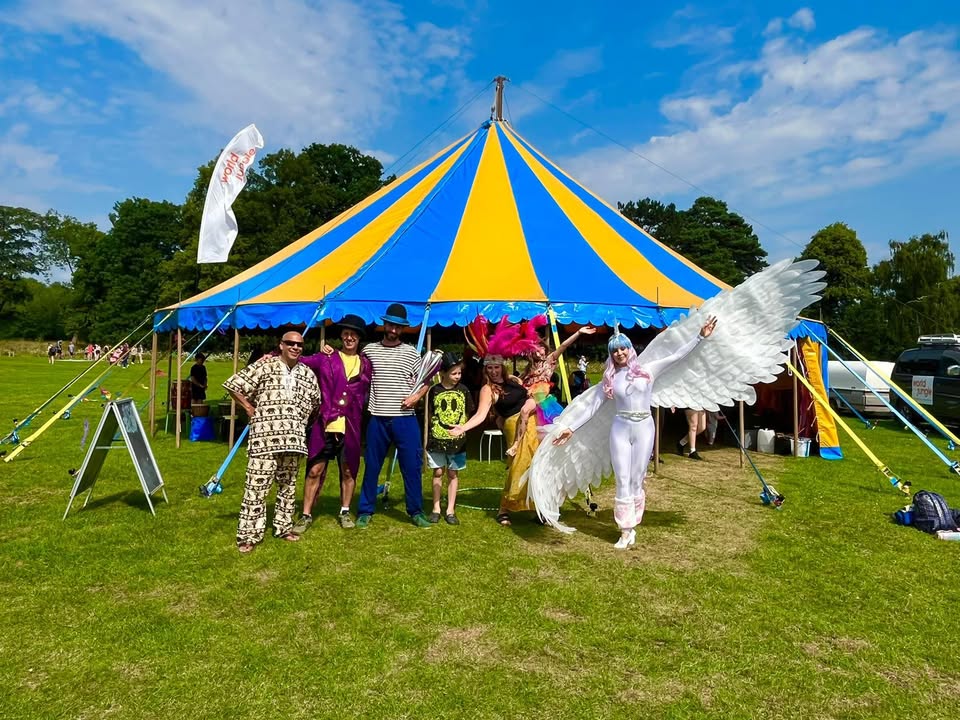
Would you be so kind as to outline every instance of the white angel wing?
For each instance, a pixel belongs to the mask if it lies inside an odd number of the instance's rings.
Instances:
[[[652,405],[663,407],[682,407],[696,409],[717,410],[719,405],[730,405],[739,399],[752,404],[757,399],[752,385],[772,381],[782,368],[792,343],[785,337],[796,324],[799,311],[818,299],[818,293],[826,284],[818,281],[825,273],[816,269],[817,260],[794,262],[786,259],[756,274],[739,285],[708,300],[684,318],[675,322],[652,341],[639,357],[641,365],[667,357],[689,342],[711,315],[719,320],[713,334],[698,345],[685,359],[670,366],[654,378]]]
[[[615,412],[615,402],[606,400],[601,384],[597,383],[573,400],[552,425],[545,427],[546,433],[533,458],[528,474],[528,499],[533,501],[540,517],[548,524],[564,532],[572,532],[576,530],[559,522],[559,508],[565,500],[585,491],[591,486],[598,486],[604,476],[611,474],[612,470],[609,442],[611,427]],[[563,446],[555,446],[552,442],[564,427],[580,427]]]

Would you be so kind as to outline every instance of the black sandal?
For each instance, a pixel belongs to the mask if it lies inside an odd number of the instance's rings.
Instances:
[[[504,526],[508,526],[512,525],[509,513],[505,512],[501,512],[496,516],[496,520],[499,525]]]

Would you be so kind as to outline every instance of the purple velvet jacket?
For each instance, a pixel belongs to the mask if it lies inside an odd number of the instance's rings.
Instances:
[[[345,369],[339,351],[328,356],[322,353],[301,357],[300,361],[316,373],[321,393],[321,401],[319,417],[307,430],[308,459],[313,458],[323,449],[325,442],[325,429],[328,424],[341,416],[345,418],[346,428],[344,439],[343,461],[355,479],[359,469],[362,413],[367,404],[372,374],[372,364],[365,355],[360,354],[360,372],[351,382],[347,381]]]

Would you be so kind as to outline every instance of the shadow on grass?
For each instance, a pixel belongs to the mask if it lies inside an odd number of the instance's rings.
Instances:
[[[83,508],[82,498],[84,493],[74,500],[74,504],[70,511],[82,509],[89,510],[121,502],[131,507],[141,508],[149,513],[149,506],[143,492],[124,491],[105,496],[99,497],[94,496]],[[166,504],[160,496],[158,504],[156,497],[153,501],[155,509]]]
[[[613,509],[601,509],[594,518],[588,515],[580,508],[574,511],[565,511],[560,520],[584,535],[607,541],[618,536],[620,531],[613,517]],[[676,528],[688,524],[688,518],[685,512],[672,510],[647,510],[639,527],[650,528]]]

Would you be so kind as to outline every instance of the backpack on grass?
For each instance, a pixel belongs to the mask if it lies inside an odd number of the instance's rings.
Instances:
[[[941,531],[958,531],[958,511],[950,509],[944,497],[937,493],[926,491],[919,491],[913,497],[912,520],[911,524],[918,529],[928,533],[935,533]]]

